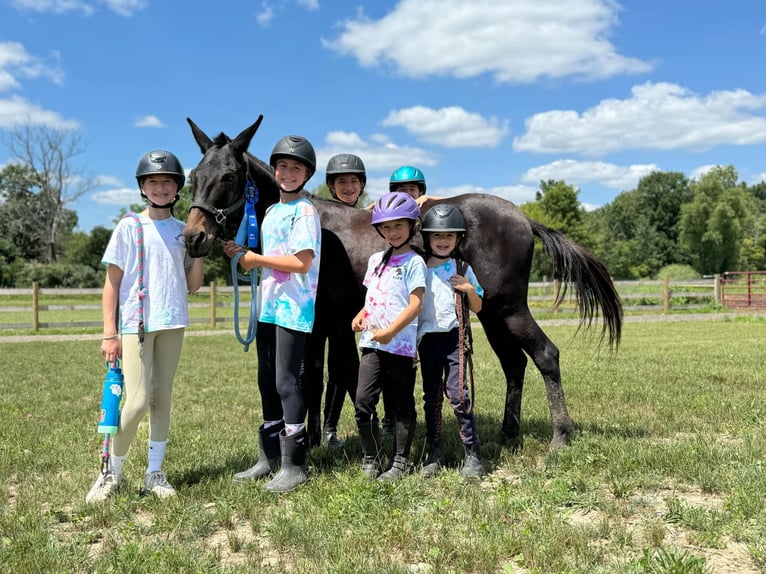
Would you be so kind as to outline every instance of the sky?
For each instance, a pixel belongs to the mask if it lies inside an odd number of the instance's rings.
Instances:
[[[766,2],[755,0],[470,0],[365,0],[357,3],[321,0],[223,0],[215,3],[148,0],[0,0],[0,138],[26,125],[74,130],[84,149],[70,164],[98,185],[68,206],[79,214],[78,229],[87,232],[99,224],[111,228],[120,209],[140,201],[134,170],[143,152],[164,148],[178,155],[187,172],[202,158],[185,118],[189,117],[212,138],[222,131],[233,138],[263,114],[265,118],[248,151],[266,161],[275,143],[286,134],[308,137],[317,151],[318,171],[306,186],[311,190],[324,181],[324,167],[334,153],[355,153],[365,161],[368,177],[367,191],[373,199],[386,192],[391,173],[402,165],[414,165],[425,173],[429,194],[449,196],[470,192],[493,193],[520,204],[533,200],[542,180],[563,180],[579,189],[579,201],[590,210],[606,204],[621,192],[634,189],[641,177],[656,170],[681,172],[696,179],[713,165],[734,165],[742,181],[753,184],[766,179]],[[0,147],[0,168],[10,160],[5,146]]]

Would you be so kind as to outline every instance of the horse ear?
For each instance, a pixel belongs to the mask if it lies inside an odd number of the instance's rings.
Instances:
[[[263,119],[263,115],[261,113],[255,123],[250,126],[237,135],[232,142],[232,148],[240,153],[245,153],[247,150],[253,137],[257,131]]]
[[[187,116],[187,121],[191,128],[194,137],[199,146],[203,156],[214,144],[212,140],[189,118]]]

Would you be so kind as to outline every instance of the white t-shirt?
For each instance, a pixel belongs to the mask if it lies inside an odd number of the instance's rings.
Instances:
[[[426,282],[426,288],[423,300],[423,307],[418,324],[418,340],[426,333],[437,332],[448,332],[459,326],[457,316],[455,304],[455,291],[450,284],[450,278],[457,273],[457,262],[453,257],[434,267],[428,267]],[[464,276],[475,288],[477,295],[483,297],[484,290],[479,284],[472,267],[468,264]]]
[[[143,232],[143,256],[144,262],[143,283],[146,294],[144,298],[144,330],[149,332],[189,326],[186,272],[193,262],[186,254],[183,235],[184,223],[173,217],[162,220],[153,220],[145,215],[139,215]],[[123,271],[119,297],[119,331],[124,334],[137,334],[140,317],[138,276],[139,260],[137,223],[132,216],[121,219],[112,234],[102,259],[103,265],[114,264]]]
[[[394,354],[412,357],[416,356],[417,317],[397,334],[389,343],[385,345],[371,339],[372,331],[389,327],[393,322],[409,304],[409,296],[416,288],[425,287],[426,265],[422,257],[413,251],[409,251],[403,254],[391,256],[383,272],[378,276],[375,271],[382,259],[384,252],[375,253],[370,257],[366,274],[363,282],[367,289],[365,304],[365,314],[366,328],[361,335],[359,347],[376,349]]]

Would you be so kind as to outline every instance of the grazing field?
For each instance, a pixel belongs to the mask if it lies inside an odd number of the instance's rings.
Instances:
[[[561,350],[562,378],[576,433],[570,446],[552,454],[548,449],[551,432],[543,384],[535,368],[529,365],[522,415],[523,446],[515,453],[498,442],[505,389],[498,363],[478,328],[476,332],[476,408],[484,457],[491,472],[482,482],[464,483],[456,471],[462,456],[453,415],[444,410],[449,469],[432,480],[414,474],[393,485],[365,481],[357,470],[360,448],[348,402],[339,429],[346,442],[343,451],[316,449],[309,454],[310,482],[291,494],[276,496],[261,492],[260,484],[234,485],[230,475],[252,464],[260,415],[254,349],[245,354],[232,335],[188,336],[176,382],[170,440],[164,469],[180,496],[162,501],[138,494],[146,462],[144,423],[124,468],[129,484],[116,498],[101,504],[85,505],[84,497],[99,469],[100,439],[96,427],[104,370],[95,341],[0,343],[0,487],[4,502],[0,516],[0,572],[176,572],[573,573],[753,573],[766,571],[766,319],[742,318],[718,321],[626,323],[620,352],[611,354],[570,325],[544,328]],[[423,427],[419,427],[414,450],[418,459],[423,453]]]

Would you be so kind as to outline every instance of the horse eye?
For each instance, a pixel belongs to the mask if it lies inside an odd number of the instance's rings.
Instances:
[[[222,177],[222,181],[227,184],[230,184],[235,182],[235,176],[232,174],[226,174]]]

